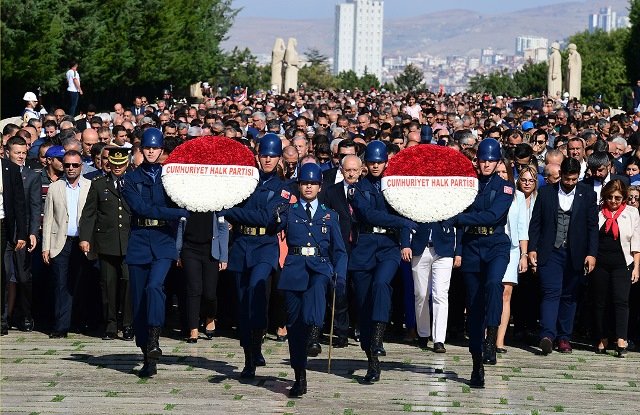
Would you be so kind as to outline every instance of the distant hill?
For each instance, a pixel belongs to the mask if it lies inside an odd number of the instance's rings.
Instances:
[[[560,40],[588,28],[588,15],[597,12],[602,7],[610,6],[620,15],[627,15],[628,0],[587,0],[568,2],[550,6],[534,7],[516,12],[497,14],[482,14],[466,10],[451,10],[401,19],[385,19],[383,56],[414,56],[418,54],[444,56],[450,55],[479,56],[481,49],[491,47],[497,52],[513,54],[515,47],[515,37],[519,35],[531,35],[545,37],[551,41]],[[236,46],[247,47],[255,54],[270,54],[276,37],[297,37],[299,51],[303,52],[311,48],[316,48],[329,57],[333,57],[334,19],[300,20],[287,20],[252,18],[238,18],[229,33],[229,39],[221,45],[228,50]],[[384,7],[390,7],[390,0]]]

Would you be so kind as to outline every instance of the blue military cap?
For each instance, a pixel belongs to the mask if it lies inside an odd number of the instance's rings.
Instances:
[[[65,151],[63,146],[56,145],[58,146],[52,146],[48,148],[45,154],[45,157],[50,158],[61,158],[65,155]]]

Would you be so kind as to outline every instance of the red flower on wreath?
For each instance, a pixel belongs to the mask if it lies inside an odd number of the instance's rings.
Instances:
[[[188,164],[226,165],[247,166],[255,167],[255,159],[251,150],[241,143],[226,137],[220,136],[205,136],[184,142],[175,148],[164,163]]]
[[[451,148],[429,144],[421,144],[402,150],[390,160],[384,176],[450,176],[477,177],[476,172],[470,160],[465,157],[462,153]]]

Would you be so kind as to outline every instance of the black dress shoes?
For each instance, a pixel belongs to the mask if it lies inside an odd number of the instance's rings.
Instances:
[[[211,330],[206,330],[205,328],[205,335],[209,340],[216,336],[216,331],[215,329]]]
[[[443,343],[441,342],[435,342],[433,346],[433,351],[436,353],[446,353],[446,349]]]
[[[428,346],[428,341],[429,341],[427,337],[418,337],[418,347],[423,350],[427,350]],[[434,344],[434,348],[435,350],[435,346]]]
[[[127,341],[130,341],[134,339],[134,331],[132,326],[125,326],[123,329],[123,339]]]
[[[111,340],[117,339],[117,334],[113,332],[105,332],[102,338],[102,340],[108,341]]]
[[[195,338],[189,337],[186,341],[186,343],[193,344],[197,343],[198,339],[197,337]]]
[[[67,338],[67,332],[60,332],[54,331],[49,334],[49,338],[52,339]]]
[[[33,331],[34,325],[34,320],[31,318],[25,318],[21,327],[22,331],[29,332]]]
[[[336,340],[333,343],[333,347],[336,348],[344,348],[348,346],[348,340],[347,336],[338,336]]]
[[[4,324],[3,323],[0,329],[0,335],[5,336],[3,335],[8,335],[8,325]]]
[[[307,393],[307,389],[306,370],[304,369],[294,369],[295,373],[295,382],[293,386],[289,392],[289,397],[295,398],[300,397]]]

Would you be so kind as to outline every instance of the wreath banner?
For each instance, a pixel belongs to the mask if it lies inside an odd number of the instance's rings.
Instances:
[[[250,196],[257,186],[259,179],[259,172],[255,165],[255,160],[251,151],[244,145],[228,138],[208,136],[187,141],[176,148],[169,156],[163,165],[162,176],[163,185],[170,198],[179,206],[191,211],[199,212],[216,211],[229,208],[240,203]]]
[[[381,182],[381,189],[386,200],[398,213],[417,222],[434,222],[448,219],[463,211],[474,201],[478,191],[478,181],[476,172],[471,162],[459,152],[451,148],[427,144],[423,144],[405,149],[392,158],[389,163]]]

